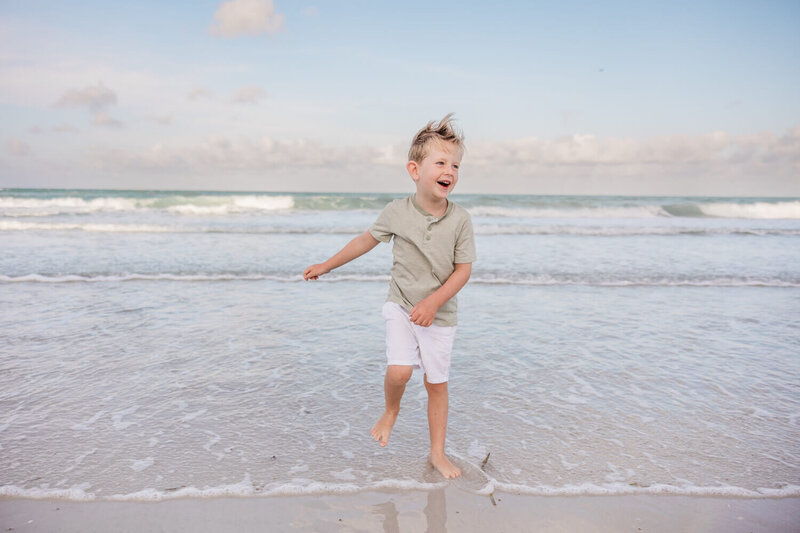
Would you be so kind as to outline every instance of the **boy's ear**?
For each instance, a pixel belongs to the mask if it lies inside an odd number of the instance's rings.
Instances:
[[[417,162],[413,161],[408,161],[406,168],[408,172],[412,179],[416,182],[419,178],[418,170],[418,166]]]

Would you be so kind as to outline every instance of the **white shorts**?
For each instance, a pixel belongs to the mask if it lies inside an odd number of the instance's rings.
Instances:
[[[382,315],[386,323],[387,364],[420,367],[425,372],[428,383],[443,383],[448,381],[452,348],[456,330],[456,326],[440,326],[432,325],[428,327],[418,326],[410,321],[408,312],[396,303],[387,301],[382,307]]]

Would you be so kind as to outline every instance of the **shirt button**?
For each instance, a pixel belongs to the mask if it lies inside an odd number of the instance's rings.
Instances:
[[[431,238],[431,236],[430,235],[426,235],[425,240],[430,240]]]

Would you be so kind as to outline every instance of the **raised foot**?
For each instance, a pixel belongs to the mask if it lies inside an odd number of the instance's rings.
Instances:
[[[461,476],[462,471],[444,455],[438,456],[431,455],[430,458],[431,463],[444,477],[449,479]]]
[[[370,433],[374,441],[379,441],[381,448],[386,446],[394,424],[397,418],[397,413],[384,412],[380,419],[376,423],[371,430]]]

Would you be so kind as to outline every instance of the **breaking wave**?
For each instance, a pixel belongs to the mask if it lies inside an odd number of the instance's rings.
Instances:
[[[94,492],[90,484],[85,483],[66,488],[26,488],[10,485],[0,487],[0,496],[30,499],[53,499],[69,501],[118,501],[151,502],[183,498],[248,497],[347,494],[378,490],[399,490],[403,491],[432,490],[445,486],[447,482],[425,483],[408,479],[387,479],[382,481],[363,484],[318,482],[309,480],[304,483],[291,482],[267,484],[253,481],[248,474],[240,482],[211,487],[198,488],[191,486],[186,486],[166,489],[144,488],[133,493],[102,496]],[[749,489],[732,485],[700,486],[688,484],[680,486],[660,483],[646,486],[617,483],[598,484],[588,483],[560,486],[550,485],[532,486],[499,482],[489,478],[481,488],[469,490],[478,494],[489,494],[498,491],[521,494],[544,496],[655,495],[669,495],[750,498],[783,498],[800,496],[800,485],[784,484],[779,488],[763,488]]]
[[[471,277],[469,283],[488,285],[558,286],[639,287],[774,287],[784,288],[800,287],[800,278],[740,277],[727,276],[715,277],[641,277],[637,278],[596,277],[588,277],[560,275],[505,274],[501,275],[483,274],[478,273]],[[186,282],[272,281],[288,283],[303,282],[302,276],[283,273],[132,273],[106,274],[43,274],[34,273],[21,275],[0,275],[0,283],[110,283],[143,281],[148,282],[159,281]],[[330,274],[321,278],[321,282],[388,282],[391,276],[384,274]]]
[[[0,231],[81,231],[93,233],[188,233],[289,234],[307,235],[320,234],[333,234],[356,235],[365,229],[354,225],[330,225],[280,226],[258,225],[243,226],[217,225],[195,226],[175,224],[137,224],[77,222],[38,222],[15,220],[0,220]],[[602,226],[535,224],[486,224],[476,220],[474,230],[476,235],[562,235],[606,237],[647,236],[657,236],[748,235],[752,236],[779,235],[783,236],[800,235],[800,229],[778,228],[644,226]]]
[[[149,212],[154,211],[179,215],[216,217],[230,215],[301,211],[378,211],[391,200],[405,194],[259,193],[172,192],[160,191],[107,191],[5,190],[0,197],[0,215],[7,217],[33,217],[101,213]],[[664,217],[697,218],[769,219],[800,219],[800,200],[795,199],[645,198],[570,196],[489,195],[457,195],[453,198],[477,217],[625,219],[643,219]]]

